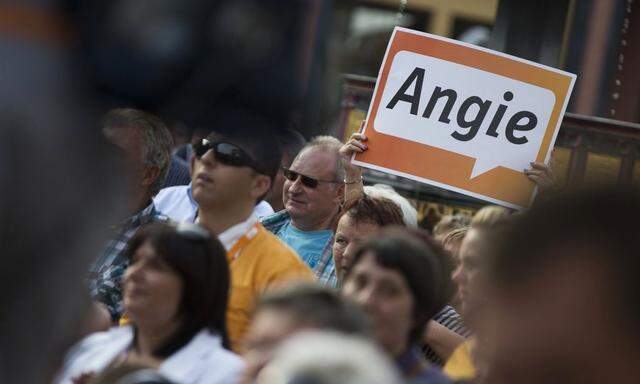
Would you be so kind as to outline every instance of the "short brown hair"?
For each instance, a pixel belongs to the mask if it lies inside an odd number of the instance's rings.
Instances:
[[[330,330],[350,334],[356,334],[369,337],[370,325],[366,316],[359,308],[332,289],[309,283],[297,283],[268,292],[261,296],[254,310],[254,314],[264,310],[272,309],[289,313],[298,323],[320,329]]]
[[[125,127],[129,129],[137,129],[141,136],[141,146],[140,150],[143,161],[147,164],[158,167],[159,171],[159,175],[151,187],[151,193],[155,194],[163,187],[171,162],[171,148],[173,144],[173,139],[170,132],[162,120],[153,114],[141,110],[130,108],[119,108],[110,110],[106,113],[102,120],[102,128],[107,129],[118,127]]]
[[[391,200],[384,198],[375,198],[365,195],[355,203],[345,214],[357,222],[368,222],[376,224],[381,227],[385,226],[394,225],[405,226],[405,224],[402,212],[399,206]]]

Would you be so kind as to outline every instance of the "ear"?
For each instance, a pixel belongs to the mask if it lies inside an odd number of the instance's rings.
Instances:
[[[152,166],[148,165],[143,168],[143,169],[141,185],[145,187],[148,187],[155,183],[157,179],[160,175],[160,168],[156,166]]]
[[[344,202],[345,192],[345,187],[344,183],[340,183],[335,190],[335,196],[334,201],[339,205],[343,203]]]
[[[190,158],[189,161],[189,174],[192,178],[193,174],[193,171],[195,163],[196,157],[194,153],[192,153]]]
[[[252,180],[251,189],[250,193],[251,193],[252,198],[257,199],[262,196],[266,195],[266,193],[270,190],[271,186],[271,180],[268,176],[260,174],[256,174]]]

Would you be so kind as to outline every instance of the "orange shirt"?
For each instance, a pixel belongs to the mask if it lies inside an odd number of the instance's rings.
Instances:
[[[296,253],[296,252],[263,227],[259,222],[229,250],[228,255],[231,277],[231,293],[228,305],[227,316],[227,328],[233,351],[239,352],[240,343],[249,325],[251,313],[258,297],[268,289],[279,284],[294,280],[315,281],[314,274]]]
[[[456,348],[443,368],[443,372],[453,380],[472,380],[476,378],[477,373],[471,355],[471,349],[475,339],[469,339]]]

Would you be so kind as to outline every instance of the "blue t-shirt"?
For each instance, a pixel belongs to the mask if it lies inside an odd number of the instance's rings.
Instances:
[[[333,234],[332,230],[309,231],[302,231],[294,227],[289,220],[276,234],[280,239],[294,249],[311,269],[314,269],[322,257],[323,250]]]

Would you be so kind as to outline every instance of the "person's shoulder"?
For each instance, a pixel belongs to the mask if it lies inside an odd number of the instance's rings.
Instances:
[[[275,235],[264,228],[260,228],[259,232],[256,236],[254,245],[258,263],[265,269],[276,275],[284,274],[289,275],[295,275],[301,277],[313,277],[313,273],[306,264],[294,250]]]
[[[273,232],[273,229],[280,227],[290,220],[290,216],[286,210],[281,210],[281,211],[274,213],[271,215],[261,218],[261,224],[269,231]]]
[[[245,362],[240,356],[235,353],[220,346],[221,347],[213,349],[206,360],[205,359],[204,367],[207,372],[202,377],[202,381],[198,381],[198,383],[207,384],[213,384],[234,383],[238,381],[245,367]]]
[[[218,368],[223,367],[231,374],[238,373],[242,371],[245,366],[245,362],[240,356],[233,352],[224,348],[220,348],[210,355],[209,360],[212,364],[211,363],[212,369],[216,364]]]
[[[121,346],[127,345],[133,337],[133,331],[128,325],[123,327],[113,327],[107,331],[94,333],[87,336],[72,347],[68,352],[65,358],[65,363],[61,372],[69,372],[74,370],[74,367],[90,362],[97,356],[116,350]]]
[[[274,211],[272,207],[267,201],[263,200],[262,200],[255,206],[254,211],[254,212],[259,218],[266,217],[270,216],[274,214]]]
[[[187,196],[187,192],[190,186],[188,185],[178,185],[169,187],[160,190],[153,199],[156,205],[161,204],[164,200],[169,199],[173,199],[179,196]]]
[[[256,237],[256,242],[260,244],[262,249],[275,257],[282,258],[291,258],[292,260],[301,261],[298,255],[293,249],[274,234],[266,229],[263,225],[259,230],[258,234]]]
[[[87,336],[78,343],[76,347],[80,349],[86,349],[94,347],[101,347],[106,344],[113,342],[115,340],[119,340],[124,338],[131,337],[132,333],[132,329],[128,326],[121,327],[113,327],[108,330],[91,334]]]

